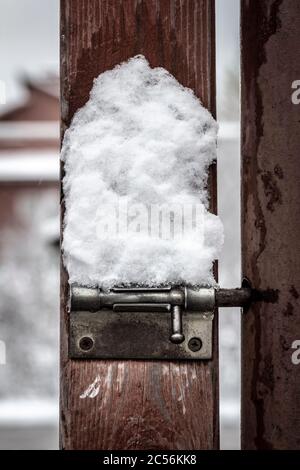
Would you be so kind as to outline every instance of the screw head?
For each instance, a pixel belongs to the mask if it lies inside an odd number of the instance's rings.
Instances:
[[[189,349],[193,352],[198,352],[202,347],[202,342],[200,338],[194,337],[189,340],[188,345]]]
[[[94,344],[94,340],[90,337],[86,336],[87,337],[82,337],[79,342],[79,346],[81,350],[86,351],[87,351],[91,350]]]

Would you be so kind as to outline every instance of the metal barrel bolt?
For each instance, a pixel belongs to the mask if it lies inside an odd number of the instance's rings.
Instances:
[[[127,352],[122,352],[122,348],[116,339],[115,343],[121,350],[120,354],[126,356],[129,350],[137,341],[139,334],[143,334],[142,327],[135,336],[130,332],[131,326],[142,325],[144,320],[143,314],[147,316],[151,326],[162,337],[162,330],[159,325],[159,321],[166,315],[170,316],[170,331],[169,336],[159,340],[160,344],[164,342],[168,351],[182,351],[181,345],[185,344],[184,349],[189,351],[188,358],[199,358],[199,353],[208,342],[211,350],[212,322],[215,308],[222,307],[244,306],[251,301],[252,291],[248,286],[236,289],[222,289],[211,287],[192,288],[188,287],[140,288],[127,288],[117,287],[107,291],[96,288],[90,288],[79,286],[71,286],[71,316],[76,338],[76,347],[88,358],[90,354],[96,354],[96,337],[102,334],[101,338],[102,344],[104,334],[112,338],[116,333],[117,323],[110,323],[114,313],[128,332],[121,337],[121,343],[129,342],[125,349]],[[77,323],[84,322],[90,311],[92,318],[82,330],[77,329]],[[202,328],[189,328],[192,322],[197,325],[201,322]],[[211,353],[203,353],[203,358],[211,357]],[[187,358],[178,352],[177,358]],[[107,357],[112,357],[113,352],[109,351]],[[78,331],[84,331],[80,337]],[[167,346],[168,341],[174,346]],[[185,329],[190,330],[187,336]],[[106,320],[100,324],[104,316]],[[158,359],[165,356],[159,354]],[[144,353],[138,352],[138,357]],[[82,315],[76,316],[76,312]],[[157,347],[153,343],[153,349]],[[150,354],[149,357],[157,357]],[[202,337],[200,332],[204,332]]]

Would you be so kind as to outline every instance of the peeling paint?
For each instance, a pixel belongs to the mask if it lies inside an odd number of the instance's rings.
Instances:
[[[99,393],[101,380],[99,375],[98,374],[93,383],[91,383],[85,391],[80,395],[80,399],[91,398],[91,399],[97,397]]]

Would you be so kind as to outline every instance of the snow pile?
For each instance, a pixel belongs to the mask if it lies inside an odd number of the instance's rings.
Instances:
[[[211,262],[218,257],[223,241],[223,227],[218,217],[208,212],[208,195],[206,189],[208,167],[216,158],[217,125],[210,113],[204,108],[191,90],[183,87],[163,68],[151,68],[144,57],[138,56],[102,74],[96,79],[87,104],[77,112],[65,136],[61,157],[65,163],[64,189],[66,208],[63,243],[64,259],[71,283],[109,288],[114,285],[131,284],[154,286],[167,284],[214,285]]]

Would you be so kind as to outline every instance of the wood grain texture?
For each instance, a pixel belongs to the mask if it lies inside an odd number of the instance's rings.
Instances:
[[[299,249],[300,231],[300,173],[299,156],[300,106],[292,103],[292,81],[300,79],[299,42],[300,22],[300,2],[293,0],[241,1],[242,65],[242,245],[243,273],[260,293],[263,301],[252,304],[242,321],[242,448],[247,449],[300,449],[300,367],[292,363],[292,343],[300,338],[300,253]]]
[[[217,448],[219,443],[218,422],[218,362],[217,317],[214,323],[214,357],[212,361],[200,362],[133,361],[77,361],[68,359],[68,277],[62,265],[61,291],[61,447],[65,449],[208,449]],[[86,103],[94,78],[104,71],[137,54],[144,54],[152,66],[164,66],[184,85],[192,88],[206,106],[215,114],[215,95],[214,2],[210,0],[61,0],[61,71],[62,97],[62,136],[76,110]],[[216,169],[214,165],[210,181],[212,210],[216,211]],[[64,203],[62,194],[62,218],[64,211]]]

